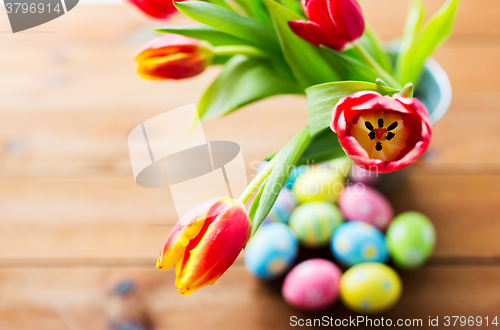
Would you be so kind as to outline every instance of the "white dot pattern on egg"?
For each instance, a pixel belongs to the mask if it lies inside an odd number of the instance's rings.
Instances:
[[[245,265],[249,272],[262,279],[273,279],[283,275],[286,271],[294,262],[298,251],[298,240],[289,227],[285,224],[277,222],[278,223],[270,223],[261,227],[249,242],[245,250],[244,256],[245,260]]]
[[[425,241],[427,243],[431,245],[434,245],[435,243],[435,233],[432,227],[428,226],[422,229],[422,234]]]

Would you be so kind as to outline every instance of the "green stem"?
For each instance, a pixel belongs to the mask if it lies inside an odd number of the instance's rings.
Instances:
[[[251,57],[270,58],[266,53],[255,47],[246,45],[233,45],[231,46],[217,46],[213,48],[213,52],[215,56],[228,56],[235,55],[239,54],[253,56]]]
[[[365,61],[368,64],[380,74],[380,77],[392,87],[397,89],[401,89],[402,87],[398,81],[391,75],[386,71],[380,65],[366,50],[362,45],[358,43],[353,43],[353,49],[358,52]]]
[[[270,174],[274,167],[275,161],[277,157],[275,155],[264,168],[257,175],[246,188],[244,191],[238,199],[240,201],[244,204],[245,204],[250,197],[261,184]]]

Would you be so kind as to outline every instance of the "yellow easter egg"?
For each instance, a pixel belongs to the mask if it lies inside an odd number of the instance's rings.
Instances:
[[[297,178],[292,189],[299,203],[324,201],[331,202],[336,202],[344,187],[344,176],[339,172],[341,171],[333,170],[326,166],[320,166],[316,167],[311,167]]]
[[[383,312],[394,306],[400,298],[402,291],[402,285],[400,277],[393,269],[386,265],[381,263],[368,262],[355,265],[344,273],[341,279],[340,286],[341,299],[345,306],[351,310],[360,313],[367,314],[371,314]]]

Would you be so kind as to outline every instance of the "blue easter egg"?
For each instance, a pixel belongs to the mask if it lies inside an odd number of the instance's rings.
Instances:
[[[297,167],[294,167],[291,172],[286,182],[285,183],[284,188],[291,190],[296,180],[300,175],[306,171],[307,167],[305,166],[301,166]]]
[[[296,180],[300,175],[306,171],[307,167],[308,166],[299,166],[293,168],[287,180],[284,185],[284,188],[291,190]],[[269,162],[265,160],[259,164],[259,165],[256,171],[256,175],[257,175],[266,167]]]
[[[287,189],[283,189],[278,196],[274,204],[269,213],[265,219],[266,223],[271,222],[275,222],[288,223],[291,214],[297,205],[295,197],[293,193]]]
[[[387,244],[385,237],[377,228],[368,223],[357,221],[350,221],[342,224],[335,229],[331,242],[331,249],[334,256],[342,263],[348,266],[352,266],[364,262],[386,262],[389,256]]]
[[[288,270],[295,260],[298,250],[298,240],[289,227],[282,223],[271,223],[261,227],[249,242],[245,250],[244,258],[246,267],[248,271],[257,277],[268,280],[276,278],[282,275]]]

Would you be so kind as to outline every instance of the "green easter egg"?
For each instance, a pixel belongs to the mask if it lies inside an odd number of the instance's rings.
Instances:
[[[347,270],[341,278],[340,285],[340,291],[341,299],[345,306],[351,310],[359,313],[368,314],[378,313],[386,311],[396,304],[400,297],[402,292],[402,282],[395,270],[382,263],[366,262],[354,266]]]
[[[340,194],[343,190],[345,178],[340,171],[334,170],[328,167],[322,166],[320,167],[312,167],[300,175],[297,179],[292,189],[299,203],[304,203],[318,201],[336,202]]]
[[[343,220],[342,216],[338,208],[331,203],[325,202],[309,202],[311,203],[300,204],[292,213],[289,222],[289,226],[302,244],[309,248],[317,248],[327,245],[330,240],[334,230]]]
[[[435,244],[436,236],[434,227],[431,221],[427,217],[420,213],[416,212],[406,212],[399,215],[393,220],[388,229],[386,234],[389,251],[392,259],[397,266],[404,269],[411,269],[416,268],[424,264],[429,258],[434,248]]]

